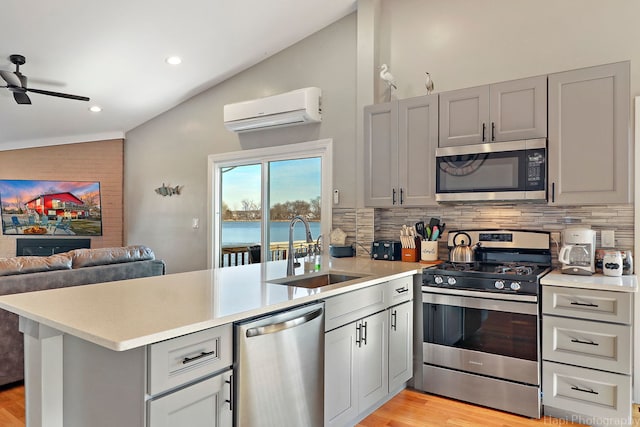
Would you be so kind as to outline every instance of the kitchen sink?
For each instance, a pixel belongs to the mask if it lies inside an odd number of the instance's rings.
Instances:
[[[335,284],[349,281],[366,277],[366,275],[340,272],[329,272],[327,273],[288,277],[271,281],[269,283],[313,289]]]

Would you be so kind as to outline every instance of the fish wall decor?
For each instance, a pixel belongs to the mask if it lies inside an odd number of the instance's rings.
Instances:
[[[174,187],[167,186],[163,183],[161,187],[156,188],[155,191],[158,194],[162,196],[167,196],[180,195],[181,187],[179,184]]]

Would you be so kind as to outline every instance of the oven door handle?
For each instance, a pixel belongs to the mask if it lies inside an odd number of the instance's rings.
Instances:
[[[422,302],[438,305],[445,305],[457,307],[480,309],[521,314],[534,315],[538,315],[538,306],[536,302],[524,301],[526,302],[491,299],[490,294],[486,292],[473,292],[474,296],[477,294],[482,295],[482,297],[468,297],[464,295],[456,295],[436,293],[428,293],[423,291],[422,298]]]
[[[447,288],[423,285],[421,289],[423,293],[429,293],[447,295],[453,295],[467,297],[472,297],[485,299],[500,300],[523,302],[531,302],[538,303],[538,295],[529,295],[505,293],[482,291],[475,291],[463,289]]]

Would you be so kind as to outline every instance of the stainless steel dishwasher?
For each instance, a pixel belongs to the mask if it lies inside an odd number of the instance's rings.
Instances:
[[[324,387],[324,305],[320,303],[305,306],[267,316],[236,325],[236,376],[235,381],[236,395],[234,412],[238,427],[287,427],[319,427],[323,425]]]

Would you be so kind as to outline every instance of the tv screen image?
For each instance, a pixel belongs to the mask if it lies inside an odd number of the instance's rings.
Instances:
[[[2,231],[4,235],[77,236],[102,236],[100,182],[80,181],[22,180],[0,180],[0,202],[2,221]]]

